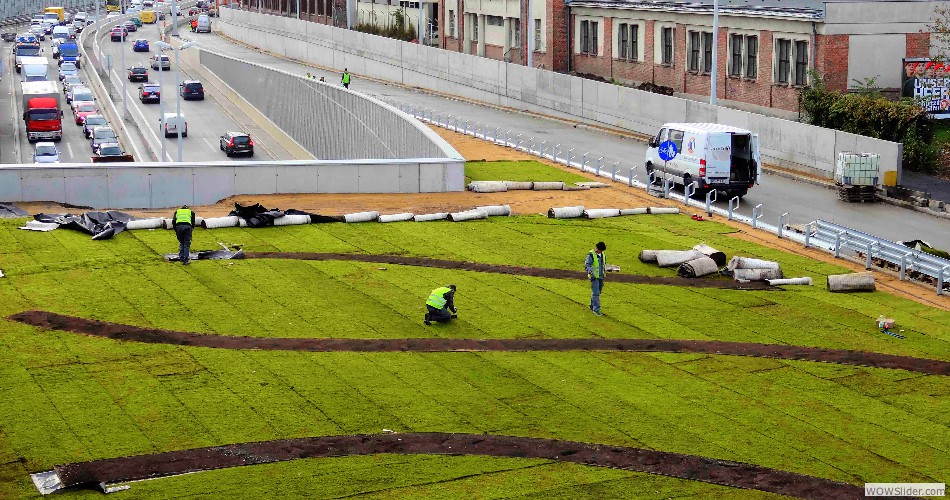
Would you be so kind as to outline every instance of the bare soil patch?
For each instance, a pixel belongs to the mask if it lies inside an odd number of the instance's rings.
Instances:
[[[880,368],[898,369],[933,375],[950,375],[950,362],[930,359],[857,351],[771,344],[694,340],[577,338],[555,339],[459,339],[437,338],[375,339],[314,338],[268,338],[202,334],[134,326],[81,318],[44,311],[33,310],[11,315],[8,319],[48,330],[57,330],[124,341],[212,348],[318,352],[466,352],[587,351],[697,353],[811,361]]]
[[[724,461],[704,457],[637,448],[594,444],[561,440],[497,435],[433,433],[391,433],[393,434],[325,436],[236,444],[76,463],[58,466],[54,468],[66,488],[87,484],[118,483],[218,469],[302,459],[381,454],[472,455],[542,459],[656,474],[745,489],[753,489],[805,499],[834,500],[863,498],[863,489],[859,486],[750,464]]]
[[[261,258],[274,259],[322,260],[340,260],[427,267],[491,273],[563,279],[587,279],[586,272],[569,270],[487,264],[428,258],[385,255],[330,253],[288,252],[248,252],[244,254],[247,259]],[[692,279],[677,277],[657,277],[612,273],[607,276],[607,281],[614,282],[706,288],[745,290],[781,290],[764,282],[741,283],[731,279],[721,278]]]

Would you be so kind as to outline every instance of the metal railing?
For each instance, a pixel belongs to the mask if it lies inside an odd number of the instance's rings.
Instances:
[[[909,274],[918,273],[936,280],[936,293],[941,296],[945,291],[945,283],[950,282],[950,261],[918,250],[853,229],[822,220],[806,223],[804,232],[789,231],[789,212],[782,213],[774,226],[763,220],[764,209],[761,203],[753,207],[752,217],[736,213],[739,202],[738,196],[729,200],[728,208],[712,206],[717,197],[712,191],[701,200],[691,198],[696,189],[693,184],[685,186],[682,194],[674,192],[670,179],[656,175],[655,171],[650,172],[647,184],[637,181],[632,167],[629,176],[623,176],[620,162],[613,163],[610,169],[602,169],[603,156],[591,163],[587,157],[595,157],[593,153],[575,153],[575,149],[560,144],[549,148],[544,141],[536,149],[534,137],[526,140],[519,134],[514,136],[511,131],[487,126],[427,108],[397,103],[392,104],[424,122],[543,158],[557,163],[645,190],[659,196],[701,209],[711,216],[716,214],[791,241],[834,254],[836,258],[851,257],[842,254],[842,250],[859,253],[865,256],[867,269],[871,269],[875,260],[895,267],[900,270],[899,279],[906,280]]]

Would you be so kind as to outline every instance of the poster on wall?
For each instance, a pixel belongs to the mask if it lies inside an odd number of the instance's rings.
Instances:
[[[950,119],[950,62],[945,63],[925,58],[907,58],[903,60],[902,79],[902,97],[911,98],[920,103],[934,119]]]

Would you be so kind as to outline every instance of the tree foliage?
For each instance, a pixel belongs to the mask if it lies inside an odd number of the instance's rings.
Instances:
[[[812,74],[814,84],[801,90],[800,98],[807,122],[814,125],[876,138],[903,143],[903,166],[911,170],[933,172],[937,166],[939,149],[932,144],[933,128],[932,121],[920,105],[909,99],[894,101],[885,98],[873,88],[874,81],[862,82],[862,87],[851,93],[841,93],[827,89],[820,76]]]

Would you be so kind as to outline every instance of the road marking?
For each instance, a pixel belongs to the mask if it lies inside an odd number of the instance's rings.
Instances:
[[[76,159],[72,148],[71,144],[67,143],[67,149],[69,153],[70,158],[74,160]]]
[[[215,148],[206,137],[201,139],[207,144],[209,148],[213,151],[215,150]]]

